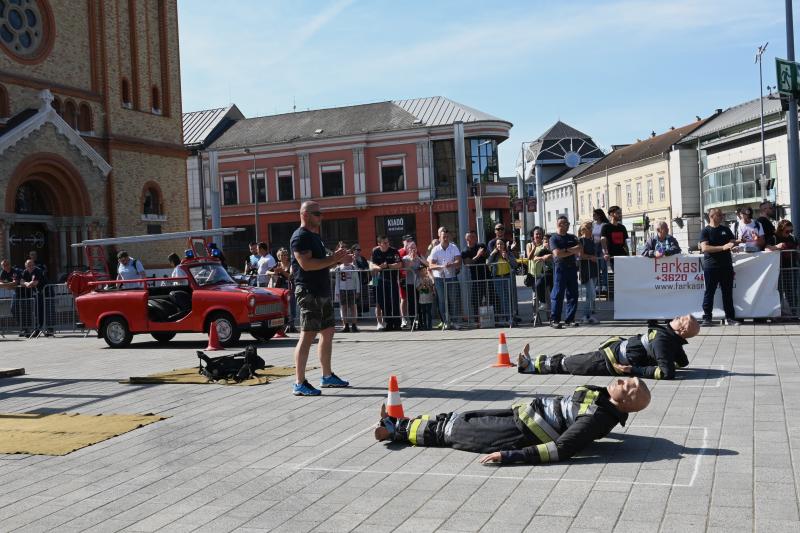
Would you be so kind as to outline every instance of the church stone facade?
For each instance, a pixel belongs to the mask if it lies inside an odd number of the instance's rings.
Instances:
[[[187,230],[186,155],[182,140],[177,0],[0,0],[0,256],[21,267],[30,250],[35,250],[54,278],[86,263],[81,252],[70,244],[91,238],[173,232]],[[166,256],[180,245],[170,241],[127,246],[130,253],[150,268],[166,266]]]

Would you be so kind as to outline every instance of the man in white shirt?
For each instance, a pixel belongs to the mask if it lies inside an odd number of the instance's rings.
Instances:
[[[428,258],[430,270],[433,274],[436,294],[442,329],[450,329],[453,318],[458,315],[460,307],[460,293],[458,282],[457,273],[461,266],[461,253],[457,246],[451,243],[449,230],[445,227],[440,227],[438,231],[439,243],[432,250]]]
[[[123,250],[117,253],[118,263],[118,269],[117,280],[126,280],[141,279],[146,277],[146,272],[139,260],[130,257],[127,251]],[[121,289],[144,288],[144,284],[140,283],[135,284],[124,284],[120,285]]]
[[[258,261],[258,286],[266,287],[268,284],[272,270],[278,262],[275,259],[269,252],[267,244],[261,241],[258,245],[258,252],[260,257]]]
[[[764,250],[765,240],[763,228],[759,222],[752,219],[753,211],[751,207],[744,207],[739,212],[740,219],[736,226],[736,243],[742,246],[745,252],[757,252]]]

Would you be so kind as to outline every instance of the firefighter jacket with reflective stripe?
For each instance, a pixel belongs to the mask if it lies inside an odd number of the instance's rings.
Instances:
[[[681,337],[668,325],[654,325],[649,327],[647,333],[631,337],[615,344],[612,348],[617,358],[626,358],[632,367],[632,375],[645,378],[656,379],[674,379],[675,368],[682,368],[688,365],[688,359],[683,348],[687,340]],[[609,368],[611,375],[617,374],[613,368]]]
[[[525,462],[533,464],[553,462],[568,459],[595,440],[605,437],[618,424],[625,425],[628,415],[618,410],[611,402],[606,388],[586,385],[577,388],[570,396],[537,396],[531,401],[514,404],[513,409],[518,427],[531,441],[531,445],[518,450],[502,451],[502,463]]]

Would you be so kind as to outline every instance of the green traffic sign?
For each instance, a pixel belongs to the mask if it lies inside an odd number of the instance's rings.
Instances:
[[[800,93],[800,81],[797,76],[800,71],[798,63],[776,58],[776,73],[778,92],[781,94],[798,96]]]

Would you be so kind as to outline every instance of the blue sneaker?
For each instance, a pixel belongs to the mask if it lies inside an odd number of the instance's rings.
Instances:
[[[293,394],[296,396],[316,396],[321,395],[321,391],[315,388],[306,380],[301,384],[293,384]]]
[[[323,376],[321,379],[320,386],[322,388],[340,388],[349,387],[349,382],[341,379],[333,373],[327,377]]]

